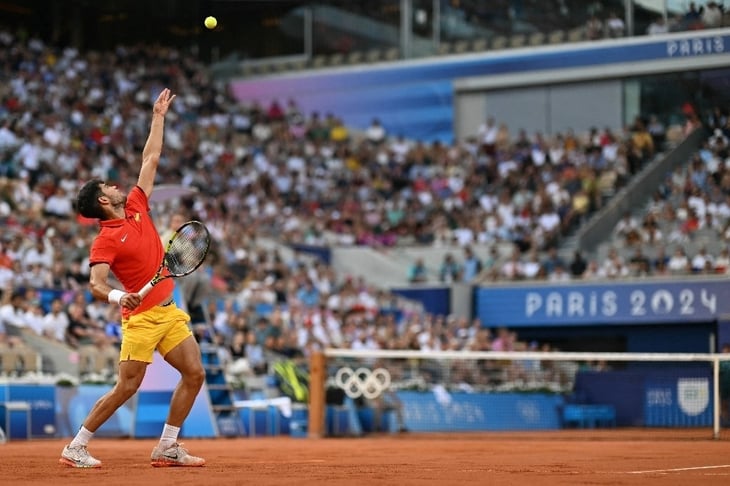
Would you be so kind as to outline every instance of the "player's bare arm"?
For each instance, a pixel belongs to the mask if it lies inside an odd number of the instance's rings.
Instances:
[[[109,293],[115,289],[109,285],[108,281],[110,270],[110,266],[105,263],[100,263],[92,266],[90,270],[90,289],[93,296],[97,299],[104,301],[108,300]],[[142,300],[138,293],[124,293],[120,300],[120,304],[126,308],[132,310],[138,307]]]
[[[163,144],[164,118],[175,96],[166,88],[160,94],[154,104],[150,132],[142,153],[142,165],[137,183],[149,198],[153,190],[154,182]]]

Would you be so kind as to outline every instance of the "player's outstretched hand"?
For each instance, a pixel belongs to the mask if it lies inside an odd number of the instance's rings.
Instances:
[[[154,104],[153,109],[153,113],[158,115],[165,116],[171,103],[174,99],[176,95],[172,94],[169,88],[165,88],[160,94]]]

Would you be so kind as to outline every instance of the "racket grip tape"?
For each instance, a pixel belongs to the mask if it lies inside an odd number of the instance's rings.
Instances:
[[[150,292],[153,287],[153,283],[149,282],[137,293],[143,298]]]

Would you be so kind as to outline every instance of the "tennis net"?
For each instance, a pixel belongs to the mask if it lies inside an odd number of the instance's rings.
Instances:
[[[672,353],[587,353],[565,352],[490,352],[327,349],[313,357],[311,364],[310,435],[366,434],[372,432],[394,432],[400,430],[431,432],[522,430],[528,431],[573,428],[589,429],[629,427],[680,430],[697,430],[700,437],[730,438],[721,434],[728,418],[728,397],[730,390],[730,354]]]

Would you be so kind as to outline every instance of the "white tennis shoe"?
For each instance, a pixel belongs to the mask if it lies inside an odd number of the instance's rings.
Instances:
[[[71,447],[67,444],[63,450],[59,463],[70,467],[83,468],[100,468],[102,464],[101,461],[95,458],[89,454],[86,446],[81,446]]]
[[[176,443],[162,450],[159,444],[153,450],[151,456],[151,465],[154,467],[172,467],[176,466],[193,467],[199,467],[205,465],[205,459],[191,455],[188,452],[180,443]]]

